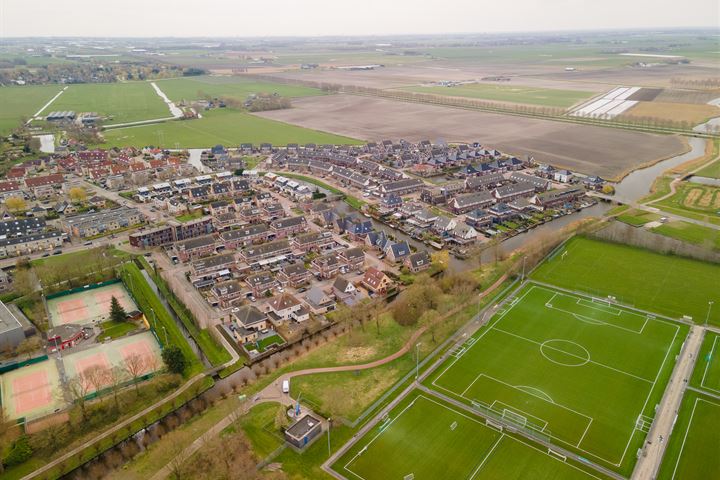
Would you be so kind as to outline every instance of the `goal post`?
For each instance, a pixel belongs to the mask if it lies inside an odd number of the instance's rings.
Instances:
[[[548,455],[555,457],[565,462],[567,459],[566,455],[562,454],[561,453],[556,451],[551,448],[548,448]]]
[[[525,427],[527,424],[527,417],[526,417],[508,409],[503,409],[502,418],[512,423]]]

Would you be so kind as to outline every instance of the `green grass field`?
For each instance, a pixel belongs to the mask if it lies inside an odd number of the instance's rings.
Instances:
[[[711,186],[687,182],[682,182],[673,196],[653,204],[655,207],[692,218],[697,218],[714,223],[720,224],[720,192],[720,188]]]
[[[0,135],[5,135],[20,125],[22,119],[32,117],[36,112],[56,95],[63,87],[59,85],[46,85],[36,86],[0,87],[0,125]]]
[[[649,222],[658,220],[661,216],[657,214],[645,211],[633,209],[622,214],[617,216],[617,220],[628,224],[634,226],[641,226]]]
[[[720,161],[715,161],[715,162],[707,166],[700,170],[696,174],[697,176],[715,178],[720,178]]]
[[[277,145],[285,145],[289,143],[346,144],[358,144],[363,143],[358,140],[300,127],[255,116],[241,111],[226,108],[205,112],[202,119],[182,121],[170,121],[164,123],[108,130],[103,133],[106,140],[104,147],[123,146],[131,145],[138,146],[156,145],[173,148],[176,144],[181,148],[202,148],[217,144],[236,145],[245,142],[257,144],[267,142]]]
[[[555,107],[569,107],[592,96],[590,92],[567,90],[558,90],[552,89],[490,84],[469,84],[455,87],[431,86],[416,86],[402,88],[406,91],[450,96],[474,98],[493,101],[519,103]]]
[[[615,296],[620,303],[678,318],[689,314],[697,324],[704,322],[708,311],[708,301],[714,301],[716,306],[720,304],[720,291],[717,287],[720,276],[720,265],[713,264],[676,256],[662,254],[639,248],[581,237],[577,237],[570,240],[562,250],[539,266],[531,276],[535,279],[565,288],[584,291],[598,297]],[[711,325],[720,326],[720,308],[714,308],[709,318]]]
[[[427,386],[469,404],[491,416],[504,419],[520,425],[530,432],[622,473],[630,473],[635,459],[634,453],[641,444],[654,414],[655,403],[661,396],[673,366],[674,353],[678,352],[688,330],[686,326],[654,318],[583,297],[568,295],[552,289],[532,285],[522,290],[512,302],[498,311],[489,324],[457,350],[426,382]]]
[[[120,123],[171,117],[168,107],[156,93],[150,82],[128,82],[124,83],[100,84],[80,84],[70,85],[62,95],[46,109],[45,114],[51,111],[72,110],[77,113],[84,112],[95,112],[107,116],[112,116],[112,120],[104,121],[106,125]]]
[[[720,422],[720,402],[718,398],[705,395],[695,391],[687,390],[684,396],[680,411],[667,447],[659,473],[658,479],[699,480],[717,479],[720,471],[720,457],[717,453],[720,442],[720,430],[717,426]]]
[[[673,221],[659,226],[652,229],[653,232],[692,244],[706,246],[720,251],[720,231],[715,229],[683,221]]]
[[[321,90],[307,87],[255,81],[253,78],[233,76],[198,76],[163,80],[156,82],[160,89],[173,101],[202,99],[207,96],[214,97],[228,97],[243,101],[251,94],[268,93],[277,93],[285,97],[299,97],[319,95],[324,94]]]
[[[720,335],[713,332],[707,331],[699,354],[694,369],[690,382],[691,387],[699,388],[716,395],[720,395]]]
[[[131,322],[122,322],[118,323],[111,320],[100,323],[102,331],[98,338],[104,339],[105,337],[116,338],[121,337],[137,328],[137,325]]]
[[[456,479],[463,478],[479,480],[492,479],[516,479],[527,478],[528,472],[534,472],[537,478],[550,478],[564,480],[598,478],[537,448],[486,425],[482,419],[423,394],[411,395],[390,412],[386,420],[374,427],[342,457],[333,465],[333,469],[349,479],[363,480],[412,478],[417,480],[447,478]]]

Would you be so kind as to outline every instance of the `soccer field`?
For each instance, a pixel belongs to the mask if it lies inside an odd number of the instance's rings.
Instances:
[[[688,332],[688,327],[590,298],[573,295],[531,284],[520,291],[514,299],[496,312],[489,324],[466,342],[426,382],[427,386],[471,405],[485,414],[510,422],[623,474],[629,474],[635,461],[635,455],[651,425],[655,407],[661,396],[673,367],[674,360]]]
[[[621,303],[676,318],[686,315],[691,316],[696,323],[704,323],[708,313],[708,302],[713,301],[715,306],[710,312],[709,323],[720,327],[720,287],[720,265],[695,260],[671,255],[665,255],[639,248],[581,237],[575,237],[565,244],[563,248],[540,265],[532,275],[534,279],[568,289],[585,291],[595,296],[614,296]]]
[[[414,394],[389,413],[388,417],[369,432],[333,465],[333,469],[348,479],[363,480],[396,479],[416,480],[445,478],[449,479],[504,480],[527,478],[528,472],[534,472],[537,478],[549,478],[561,480],[577,480],[599,478],[543,450],[527,444],[488,425],[480,418],[425,395]]]
[[[685,394],[678,418],[668,445],[658,477],[659,479],[698,480],[710,480],[720,478],[720,458],[718,451],[720,444],[720,399],[704,395],[694,391],[688,390]]]

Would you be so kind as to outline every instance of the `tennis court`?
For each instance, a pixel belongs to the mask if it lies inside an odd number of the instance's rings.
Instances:
[[[137,310],[137,307],[122,283],[118,283],[57,297],[48,300],[47,304],[50,322],[54,326],[73,323],[82,325],[108,319],[110,315],[110,307],[112,296],[117,299],[126,312]]]
[[[115,340],[108,343],[99,344],[95,347],[63,356],[63,363],[68,380],[79,376],[88,394],[95,392],[99,388],[104,388],[111,385],[112,380],[110,374],[112,368],[117,367],[126,372],[126,380],[131,380],[131,376],[127,369],[133,370],[141,375],[152,373],[162,368],[162,363],[159,346],[152,332],[145,332],[140,334]],[[88,373],[93,370],[97,370],[97,375],[105,378],[91,380],[93,374]],[[129,362],[134,364],[129,366]]]
[[[2,403],[6,412],[10,419],[15,419],[23,417],[34,418],[54,411],[64,406],[60,388],[59,373],[54,359],[45,361],[23,367],[6,373],[0,376],[0,391]]]

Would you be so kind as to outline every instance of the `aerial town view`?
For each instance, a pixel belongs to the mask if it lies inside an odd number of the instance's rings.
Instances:
[[[192,3],[130,0],[115,4],[86,0],[18,2],[0,0],[0,480],[323,480],[720,480],[720,5],[717,0],[537,1],[355,2],[339,0]]]

